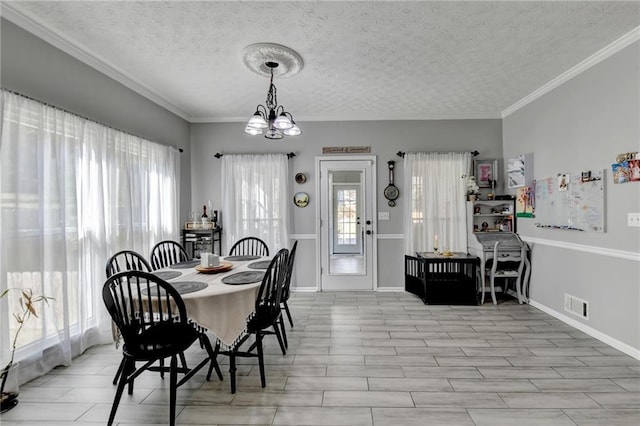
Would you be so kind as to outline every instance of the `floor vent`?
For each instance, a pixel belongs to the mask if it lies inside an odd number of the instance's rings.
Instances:
[[[565,293],[564,306],[565,311],[569,312],[577,316],[587,320],[589,319],[589,305],[587,301],[571,295]]]

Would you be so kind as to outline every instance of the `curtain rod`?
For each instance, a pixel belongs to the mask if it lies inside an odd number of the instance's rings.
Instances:
[[[23,94],[3,87],[1,90],[44,105],[74,116],[91,122],[105,127],[111,129],[142,139],[150,141],[156,143],[160,143],[156,141],[152,141],[149,139],[114,127],[95,120],[71,111],[65,109],[52,104]],[[181,148],[177,148],[173,146],[169,145],[164,145],[176,149],[181,153],[185,151]]]
[[[286,154],[287,158],[289,159],[296,156],[297,155],[293,152],[290,152]],[[224,156],[224,154],[219,152],[215,154],[214,157],[218,159]],[[229,152],[229,155],[244,155],[242,154],[230,154]],[[245,153],[248,154],[255,154],[253,153]],[[263,154],[257,154],[260,155],[265,155]],[[270,154],[272,153],[267,153]],[[273,153],[276,154],[278,153]]]
[[[398,156],[402,158],[404,158],[406,153],[407,152],[399,151],[395,154]],[[479,151],[475,150],[474,151],[470,151],[473,156],[475,156],[479,155]]]

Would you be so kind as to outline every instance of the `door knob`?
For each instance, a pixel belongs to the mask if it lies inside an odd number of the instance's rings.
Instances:
[[[371,220],[367,220],[366,223],[367,225],[371,225]]]

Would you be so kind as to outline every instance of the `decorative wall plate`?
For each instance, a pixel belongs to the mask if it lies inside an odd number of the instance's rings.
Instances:
[[[295,175],[295,179],[296,183],[301,184],[305,183],[307,179],[306,175],[303,173],[298,173]]]
[[[309,196],[307,193],[303,192],[299,192],[294,195],[293,200],[295,205],[299,207],[305,207],[308,205],[309,201]]]

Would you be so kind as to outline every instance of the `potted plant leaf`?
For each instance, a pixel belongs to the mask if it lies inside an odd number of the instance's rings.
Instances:
[[[47,303],[54,298],[41,295],[34,295],[33,290],[29,288],[24,289],[10,288],[0,294],[0,299],[4,297],[12,290],[17,291],[21,293],[18,299],[19,308],[12,314],[18,325],[12,340],[9,363],[0,371],[0,412],[8,411],[18,403],[18,395],[17,386],[14,388],[8,385],[8,380],[10,375],[15,368],[14,359],[18,338],[26,322],[33,316],[38,317],[36,305],[41,302]]]

